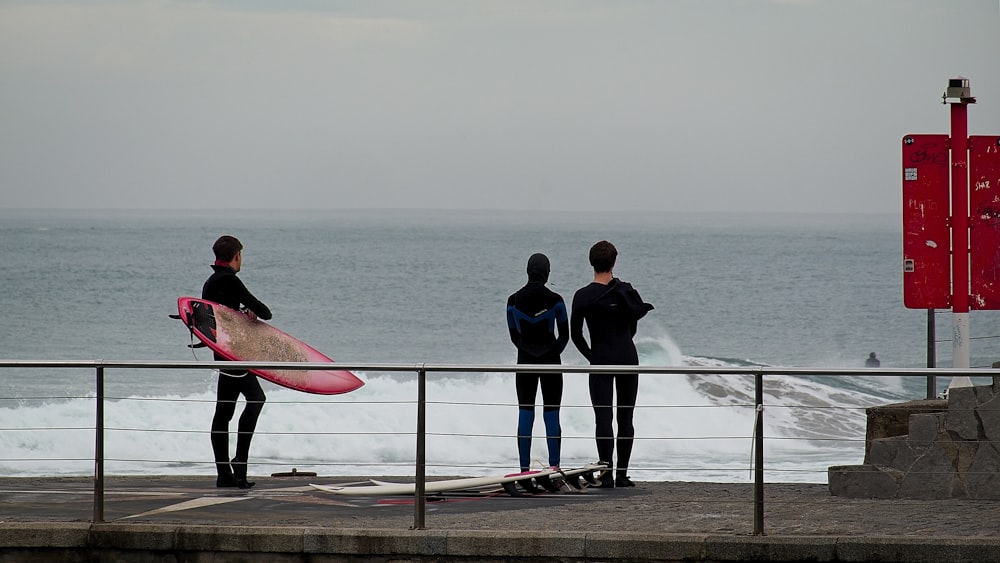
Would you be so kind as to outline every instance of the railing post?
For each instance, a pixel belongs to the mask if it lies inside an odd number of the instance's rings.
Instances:
[[[936,368],[936,340],[935,309],[928,309],[927,326],[927,368]],[[935,399],[937,394],[936,389],[936,379],[934,375],[927,376],[926,387],[927,392],[926,399]]]
[[[754,440],[754,456],[755,460],[754,473],[754,513],[753,536],[764,535],[764,466],[763,462],[764,452],[763,396],[763,375],[760,368],[755,373],[755,417]]]
[[[93,523],[100,523],[104,521],[104,366],[99,364],[96,368],[96,397],[95,450],[94,493],[93,510]]]
[[[418,373],[417,421],[416,436],[415,498],[414,505],[415,509],[413,530],[425,529],[425,505],[426,501],[425,492],[426,465],[426,371],[422,366]]]

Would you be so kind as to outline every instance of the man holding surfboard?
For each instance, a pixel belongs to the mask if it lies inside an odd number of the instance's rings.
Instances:
[[[570,333],[574,344],[591,365],[638,365],[638,354],[633,339],[637,329],[637,322],[654,306],[644,302],[630,284],[615,278],[612,271],[618,254],[613,244],[607,241],[599,241],[590,248],[589,260],[594,270],[594,281],[577,291],[573,299],[570,322]],[[610,468],[601,477],[599,487],[634,487],[627,473],[634,438],[633,415],[638,386],[638,373],[591,373],[589,377],[589,389],[595,416],[595,434],[599,459]],[[618,451],[617,470],[612,477],[613,457],[616,444],[614,429],[613,398],[617,391]],[[590,337],[589,345],[583,333],[583,324],[586,323]]]
[[[258,417],[267,398],[255,374],[241,370],[221,370],[219,374],[216,408],[212,424],[211,441],[218,475],[216,487],[236,487],[247,490],[256,483],[247,481],[247,463],[250,445]],[[218,238],[212,247],[216,260],[212,266],[213,272],[203,286],[202,298],[243,312],[253,320],[259,319],[268,320],[273,316],[268,307],[254,296],[237,276],[242,264],[242,243],[233,236],[225,235]],[[245,397],[246,405],[239,419],[235,457],[229,460],[229,423],[234,415],[238,398],[241,393]],[[225,361],[225,357],[215,353],[215,361]]]

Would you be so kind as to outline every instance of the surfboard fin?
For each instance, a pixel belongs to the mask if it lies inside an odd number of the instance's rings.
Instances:
[[[505,482],[501,484],[505,492],[511,496],[516,497],[520,497],[524,495],[517,487],[515,482]]]
[[[536,486],[532,478],[516,481],[528,494],[538,494],[544,491]]]
[[[600,477],[609,470],[610,464],[604,461],[599,461],[592,465],[599,466],[599,468],[594,471],[589,471],[582,474],[583,479],[587,482],[585,486],[595,486],[599,484]]]
[[[560,487],[558,483],[553,481],[549,475],[546,475],[535,478],[535,479],[542,487],[544,490],[555,493],[560,491]]]

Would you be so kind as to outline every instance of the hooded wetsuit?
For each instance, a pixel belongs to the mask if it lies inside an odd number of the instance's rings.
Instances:
[[[574,344],[591,365],[638,365],[638,355],[633,339],[637,329],[637,322],[654,306],[643,302],[637,291],[629,284],[614,277],[608,285],[594,282],[578,290],[574,295],[570,325],[571,336]],[[634,438],[633,413],[637,395],[638,373],[606,374],[593,372],[589,377],[590,394],[595,414],[595,432],[599,459],[611,465],[615,447],[613,402],[614,392],[617,391],[618,449],[618,475],[625,476],[627,470]],[[583,334],[583,324],[586,323],[590,336],[589,346]]]
[[[234,469],[237,477],[246,478],[246,465],[251,441],[259,415],[266,400],[266,397],[255,374],[240,370],[236,371],[220,371],[218,383],[216,408],[212,423],[211,441],[220,480],[232,479]],[[263,320],[271,320],[272,314],[268,307],[252,295],[230,266],[221,264],[214,264],[213,273],[204,284],[202,298],[238,310],[244,306]],[[239,420],[236,450],[232,467],[228,458],[229,424],[234,415],[238,398],[242,392],[247,401]],[[215,360],[222,361],[226,359],[215,353]]]
[[[549,260],[542,254],[534,254],[527,263],[528,283],[508,298],[507,305],[507,322],[511,340],[517,349],[517,363],[522,364],[561,364],[561,354],[569,340],[567,311],[562,297],[545,286],[549,273]],[[519,406],[518,433],[519,460],[522,471],[528,471],[530,464],[531,435],[533,427],[537,389],[541,387],[543,403],[543,418],[545,425],[550,466],[558,466],[560,462],[561,430],[559,422],[559,411],[563,386],[562,373],[516,373],[516,389]]]

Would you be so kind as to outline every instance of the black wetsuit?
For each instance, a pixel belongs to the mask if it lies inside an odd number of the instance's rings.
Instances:
[[[507,302],[507,322],[511,340],[517,349],[517,363],[522,364],[561,364],[561,354],[569,341],[568,318],[564,300],[560,295],[548,289],[540,275],[529,274],[529,282],[517,292],[511,295]],[[530,449],[537,389],[541,387],[543,403],[543,418],[545,425],[550,466],[558,466],[560,462],[561,430],[559,423],[559,415],[563,386],[562,373],[516,373],[516,389],[519,406],[518,433],[518,446],[521,470],[528,471],[530,463]]]
[[[266,397],[255,375],[244,371],[224,370],[219,373],[216,408],[212,423],[211,441],[220,482],[237,478],[246,479],[248,453],[256,423],[265,401]],[[268,307],[252,295],[230,266],[212,265],[214,272],[203,285],[202,298],[238,310],[245,307],[264,320],[271,320],[272,314]],[[239,419],[236,452],[231,465],[228,457],[229,423],[234,415],[238,398],[242,392],[246,400],[246,405]],[[215,360],[221,361],[226,359],[215,353]]]
[[[653,306],[643,302],[637,291],[629,284],[614,277],[608,285],[593,282],[577,291],[573,299],[570,330],[574,344],[591,365],[638,365],[638,355],[633,339],[637,329],[637,323]],[[637,395],[638,373],[604,374],[591,373],[589,377],[590,393],[595,415],[595,433],[599,460],[612,464],[615,447],[613,400],[617,390],[618,450],[618,475],[625,477],[634,439],[633,413]],[[583,334],[583,324],[586,323],[590,336],[590,345]]]

